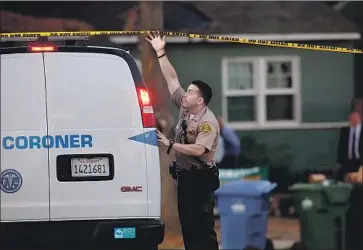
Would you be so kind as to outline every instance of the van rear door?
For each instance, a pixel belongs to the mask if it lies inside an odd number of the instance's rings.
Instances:
[[[145,145],[128,139],[143,132],[143,126],[135,83],[128,63],[120,56],[109,53],[111,51],[101,48],[83,48],[79,52],[75,48],[65,52],[56,52],[44,53],[46,80],[49,134],[54,137],[54,145],[49,151],[50,181],[50,220],[83,219],[108,219],[130,217],[144,217],[148,215],[147,202],[147,179],[145,153]]]
[[[1,189],[0,196],[1,210],[0,214],[2,222],[9,221],[49,220],[49,205],[48,150],[42,146],[42,139],[47,136],[45,82],[43,60],[42,54],[17,53],[7,54],[2,51],[1,58],[1,163],[1,174],[0,178],[1,182]]]

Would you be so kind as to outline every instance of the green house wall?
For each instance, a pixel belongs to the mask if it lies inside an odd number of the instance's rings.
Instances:
[[[345,5],[341,12],[349,21],[354,22],[357,26],[361,34],[362,37],[363,35],[363,2],[361,1],[353,2],[355,1],[350,1],[349,3]],[[356,54],[355,57],[355,96],[358,98],[363,98],[363,55],[361,54]],[[355,41],[355,48],[363,49],[363,37],[359,40]]]
[[[282,48],[275,48],[263,46],[232,44],[202,44],[169,44],[167,48],[168,55],[177,72],[182,85],[186,88],[193,79],[203,79],[212,86],[214,93],[210,106],[216,115],[221,115],[221,101],[222,97],[221,90],[221,61],[223,57],[242,56],[277,56],[292,55],[300,57],[301,75],[302,110],[302,119],[304,123],[319,122],[343,122],[347,120],[347,113],[349,109],[349,103],[353,95],[354,87],[353,54],[314,51],[298,49]],[[315,168],[330,168],[335,165],[336,147],[339,133],[338,129],[322,129],[308,130],[299,129],[295,130],[237,131],[241,137],[252,136],[261,144],[267,147],[267,153],[270,159],[268,164],[279,165],[287,165],[293,170],[301,170]],[[351,47],[351,43],[339,43],[338,46]],[[175,118],[177,115],[176,109],[173,109]],[[245,147],[246,152],[252,150]]]
[[[217,116],[221,114],[221,101],[222,97],[221,90],[221,61],[223,57],[242,56],[269,56],[292,55],[300,56],[301,60],[301,78],[302,104],[302,118],[303,122],[338,122],[346,120],[349,102],[353,95],[354,85],[353,75],[354,75],[353,60],[353,56],[350,54],[302,50],[298,49],[282,48],[274,48],[261,46],[221,45],[214,44],[209,46],[204,45],[180,46],[173,45],[168,51],[169,56],[178,73],[182,85],[186,88],[193,79],[203,79],[213,87],[214,95],[213,99],[211,103],[211,107]]]

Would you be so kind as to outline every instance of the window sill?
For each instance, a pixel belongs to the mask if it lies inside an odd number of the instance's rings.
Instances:
[[[238,131],[253,131],[276,130],[304,130],[327,129],[339,129],[350,124],[347,122],[330,122],[312,123],[308,123],[286,122],[271,122],[263,124],[259,124],[254,122],[230,122],[226,124],[232,128]]]

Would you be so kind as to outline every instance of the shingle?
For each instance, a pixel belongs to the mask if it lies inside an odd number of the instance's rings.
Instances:
[[[342,14],[336,11],[322,2],[314,2],[310,1],[304,2],[283,2],[267,1],[261,2],[239,1],[208,2],[201,1],[197,2],[191,2],[201,11],[215,20],[215,26],[211,28],[208,32],[225,33],[259,33],[280,34],[303,33],[326,33],[349,32],[357,32],[358,28],[352,23],[345,19]]]
[[[4,32],[30,32],[53,31],[65,31],[70,30],[75,31],[87,30],[91,30],[94,28],[87,23],[73,18],[45,18],[37,17],[15,13],[8,11],[0,10],[0,18],[1,30]]]
[[[126,11],[136,4],[133,2],[123,1],[121,2],[25,2],[20,5],[15,2],[6,2],[2,3],[0,10],[12,11],[17,14],[27,15],[35,17],[44,18],[67,19],[77,19],[82,21],[91,25],[96,29],[103,30],[109,30],[122,29],[125,22],[124,21]],[[45,23],[43,27],[47,27]]]

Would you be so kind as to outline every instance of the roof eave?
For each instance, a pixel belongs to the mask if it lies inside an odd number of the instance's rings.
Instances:
[[[333,6],[333,8],[337,11],[341,11],[346,5],[350,3],[350,1],[339,1],[338,3]]]

